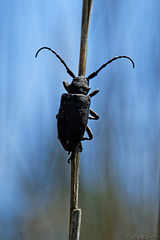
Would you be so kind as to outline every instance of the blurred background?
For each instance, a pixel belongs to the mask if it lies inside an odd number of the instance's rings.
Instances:
[[[91,108],[98,113],[101,118],[97,121],[88,121],[93,132],[94,140],[83,143],[83,151],[81,155],[80,182],[80,193],[79,206],[82,210],[82,216],[81,239],[108,239],[112,240],[124,239],[128,236],[146,236],[157,235],[159,184],[160,134],[160,70],[159,66],[160,46],[160,4],[159,0],[127,0],[101,0],[94,1],[89,35],[87,67],[86,76],[96,70],[105,62],[117,55],[129,55],[135,62],[135,70],[127,59],[120,59],[109,65],[99,73],[97,77],[90,81],[90,86],[92,90],[99,88],[100,93],[93,97]],[[44,45],[50,47],[62,57],[76,75],[78,71],[82,7],[82,0],[75,1],[35,0],[22,1],[0,0],[0,7],[0,171],[0,240],[46,240],[59,239],[64,240],[68,238],[70,189],[70,166],[67,162],[68,156],[57,139],[56,118],[59,108],[61,94],[65,92],[61,81],[71,82],[71,78],[66,72],[65,68],[51,52],[45,50],[39,54],[36,60],[34,56],[37,50]]]

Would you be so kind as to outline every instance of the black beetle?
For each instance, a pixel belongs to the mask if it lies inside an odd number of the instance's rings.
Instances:
[[[68,67],[64,61],[56,52],[51,49],[47,47],[42,47],[36,52],[35,58],[42,49],[48,49],[57,56],[65,67],[68,73],[73,79],[71,83],[63,82],[64,87],[68,93],[62,94],[60,107],[58,113],[56,117],[57,119],[58,137],[61,143],[65,150],[69,153],[75,151],[76,147],[79,147],[80,151],[82,151],[81,141],[88,140],[92,140],[93,136],[92,132],[88,125],[88,119],[98,120],[99,118],[97,113],[90,109],[91,98],[99,92],[98,88],[92,92],[88,95],[87,95],[90,89],[89,86],[89,80],[93,78],[105,67],[110,63],[115,60],[121,58],[125,58],[129,59],[132,63],[134,69],[134,62],[130,57],[126,56],[121,56],[115,57],[104,64],[96,71],[91,74],[87,77],[81,76],[76,77],[72,71]],[[84,137],[85,130],[87,131],[88,137]]]

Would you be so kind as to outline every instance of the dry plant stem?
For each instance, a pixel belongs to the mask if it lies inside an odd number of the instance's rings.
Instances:
[[[80,236],[80,232],[81,220],[81,209],[76,209],[72,211],[72,224],[71,233],[72,239],[74,239],[78,240]]]
[[[78,240],[79,238],[80,232],[81,214],[81,209],[78,209],[78,201],[79,183],[79,179],[80,161],[80,153],[78,147],[74,153],[72,153],[71,160],[71,190],[70,209],[70,217],[69,236],[69,240]]]
[[[78,147],[75,152],[76,153],[72,153],[71,166],[71,204],[70,206],[72,210],[78,208],[78,198],[79,182],[79,173],[80,165],[80,161],[77,161],[77,159],[80,159],[80,153],[78,149]]]
[[[160,186],[160,168],[159,166],[158,179],[159,182],[158,187],[158,199],[159,203],[158,210],[158,219],[157,232],[157,236],[160,237],[160,190],[159,192]]]
[[[86,68],[87,55],[88,43],[89,23],[90,25],[91,12],[92,10],[93,0],[84,0],[83,3],[82,23],[81,34],[81,43],[80,50],[79,67],[79,76],[85,76]]]
[[[79,184],[79,180],[80,160],[80,151],[78,146],[74,153],[73,151],[72,153],[71,160],[71,190],[70,209],[70,213],[69,234],[69,240],[79,240],[80,234],[81,214],[81,209],[78,209],[78,200]],[[88,36],[91,13],[92,8],[93,0],[83,0],[83,9],[82,18],[81,39],[80,55],[79,64],[79,76],[85,76],[86,68],[87,53],[88,43]]]

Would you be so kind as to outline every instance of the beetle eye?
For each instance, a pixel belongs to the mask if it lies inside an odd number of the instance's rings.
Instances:
[[[88,87],[82,86],[80,89],[82,93],[87,94],[89,92],[90,88]]]
[[[90,89],[89,87],[85,87],[83,86],[82,88],[83,90],[88,92]]]

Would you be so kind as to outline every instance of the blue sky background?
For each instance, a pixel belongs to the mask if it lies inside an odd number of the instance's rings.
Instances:
[[[89,35],[87,67],[86,75],[90,74],[105,62],[117,55],[129,55],[135,62],[135,70],[127,59],[118,60],[102,70],[97,77],[90,81],[92,90],[99,87],[100,93],[92,99],[92,107],[100,116],[100,121],[89,123],[93,131],[94,137],[92,142],[83,143],[84,150],[81,156],[81,174],[87,185],[98,188],[104,180],[105,169],[103,165],[108,150],[112,156],[111,168],[114,174],[113,178],[119,179],[128,195],[136,201],[142,196],[146,202],[151,200],[156,210],[158,202],[156,197],[158,193],[160,144],[160,72],[159,67],[160,45],[160,4],[158,0],[114,0],[100,0],[94,2]],[[62,81],[70,82],[71,80],[64,67],[54,55],[48,51],[41,52],[36,60],[34,57],[36,52],[42,46],[51,47],[62,57],[76,75],[78,71],[82,5],[82,1],[72,1],[36,0],[20,1],[0,0],[0,7],[0,135],[0,216],[9,220],[20,210],[27,210],[29,206],[21,185],[21,177],[25,174],[26,178],[31,181],[32,166],[37,169],[37,176],[41,176],[40,172],[48,152],[48,143],[54,143],[56,150],[64,151],[56,138],[57,134],[55,117],[58,112],[61,94],[65,91],[62,85]],[[110,136],[110,147],[107,143],[108,136],[106,128],[111,129]],[[64,153],[67,159],[68,155]]]

